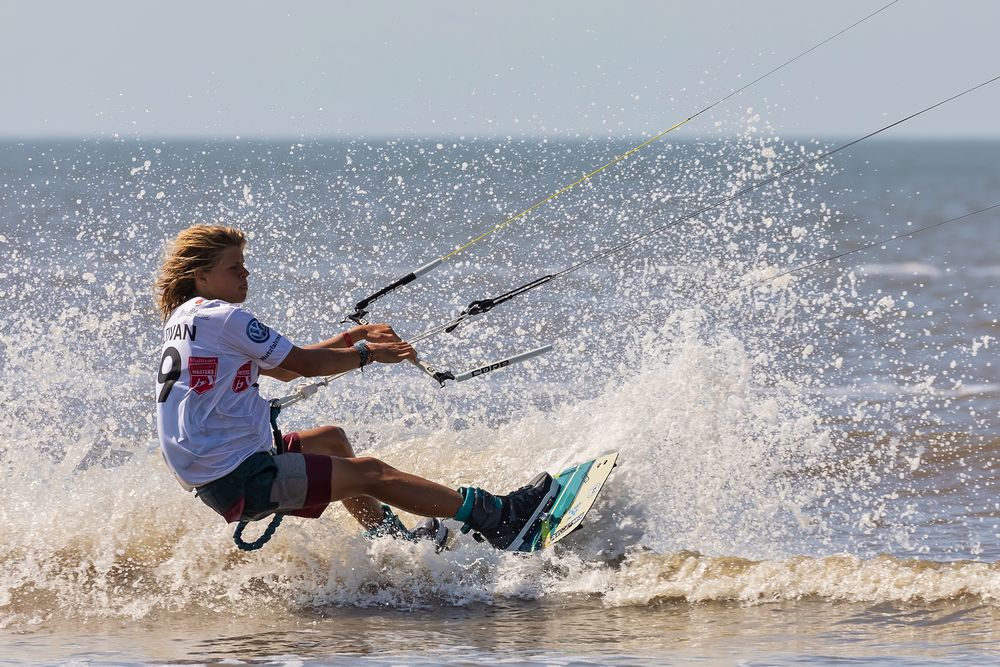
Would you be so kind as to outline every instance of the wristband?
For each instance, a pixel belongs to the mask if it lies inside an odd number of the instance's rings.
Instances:
[[[343,339],[347,344],[347,346],[354,346],[355,342],[348,331],[346,331],[341,335],[343,335]]]
[[[359,368],[363,369],[369,362],[371,358],[371,351],[367,342],[362,340],[354,344],[353,347],[358,351],[360,358],[360,364]]]

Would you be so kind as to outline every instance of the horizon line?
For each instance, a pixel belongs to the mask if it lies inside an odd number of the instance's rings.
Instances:
[[[448,134],[421,134],[411,133],[397,134],[374,133],[353,135],[343,134],[292,135],[278,134],[271,135],[253,134],[249,135],[191,134],[121,135],[69,134],[37,135],[0,135],[0,143],[10,144],[14,143],[97,142],[201,142],[233,143],[243,141],[252,142],[316,142],[430,140],[497,141],[520,140],[543,141],[613,141],[636,140],[652,137],[656,133],[645,133],[608,135],[554,134],[505,134],[501,133],[485,134],[462,133]],[[1000,135],[958,134],[920,134],[873,137],[869,142],[920,141],[991,142],[1000,140]],[[838,141],[856,139],[856,135],[837,133],[827,135],[783,134],[766,135],[778,139],[804,142],[815,141]],[[691,136],[679,136],[674,139],[686,142],[737,138],[732,136],[701,135]]]

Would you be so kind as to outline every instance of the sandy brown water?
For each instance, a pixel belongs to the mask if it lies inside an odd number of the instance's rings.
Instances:
[[[52,623],[43,629],[3,635],[4,661],[31,663],[59,663],[80,660],[90,664],[336,664],[569,664],[705,664],[709,665],[826,664],[985,664],[1000,659],[1000,612],[994,607],[963,599],[933,604],[864,604],[808,599],[752,606],[729,603],[666,602],[642,608],[608,608],[583,595],[541,602],[506,601],[495,604],[402,611],[390,609],[323,608],[238,622],[214,616],[165,615],[134,622]]]

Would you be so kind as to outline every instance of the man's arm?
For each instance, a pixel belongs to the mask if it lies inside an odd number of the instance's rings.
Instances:
[[[353,360],[353,365],[348,364],[343,370],[349,370],[359,367],[360,357],[357,351],[353,349],[352,344],[362,340],[367,341],[371,344],[380,343],[400,343],[400,339],[388,324],[372,324],[354,327],[346,332],[337,335],[327,340],[302,347],[292,349],[301,351],[318,350],[339,350],[350,353],[346,357]],[[287,367],[288,356],[281,364],[273,369],[260,369],[260,374],[286,382],[302,377],[312,377],[318,375],[331,375],[342,371],[325,372],[309,375],[296,372]],[[323,355],[312,355],[312,360],[307,363],[334,363],[329,360],[322,362]],[[298,366],[299,360],[292,363]],[[394,360],[382,363],[395,363]],[[375,349],[373,345],[372,350],[374,356]],[[374,361],[382,361],[375,357]]]
[[[329,348],[325,347],[304,348],[294,347],[277,368],[292,373],[294,377],[313,377],[339,374],[360,367],[361,357],[358,351],[352,347]],[[386,343],[368,343],[370,353],[369,362],[394,363],[409,359],[416,359],[416,351],[407,342],[388,342]]]

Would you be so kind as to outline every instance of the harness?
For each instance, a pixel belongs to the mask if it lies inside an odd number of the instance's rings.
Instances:
[[[279,512],[272,513],[269,506],[249,508],[245,506],[248,485],[257,486],[257,498],[264,490],[258,487],[265,483],[270,486],[266,476],[260,474],[277,469],[272,460],[272,456],[283,454],[286,450],[283,436],[277,422],[281,407],[278,401],[271,401],[269,418],[272,429],[274,445],[270,452],[256,452],[242,462],[237,468],[225,476],[198,489],[197,494],[199,498],[228,521],[239,519],[233,535],[233,540],[239,549],[245,551],[254,551],[260,549],[269,541],[284,518],[283,514]],[[268,514],[273,514],[270,522],[262,534],[255,541],[247,542],[242,537],[244,530],[250,522],[265,518]]]

